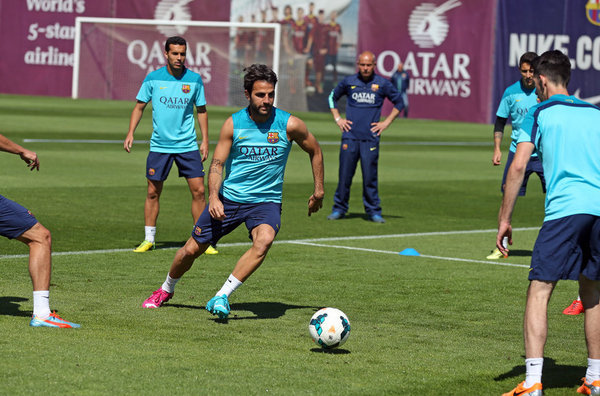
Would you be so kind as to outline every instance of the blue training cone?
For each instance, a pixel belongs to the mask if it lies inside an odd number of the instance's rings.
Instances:
[[[407,248],[400,252],[399,251],[399,255],[410,256],[420,256],[420,253],[416,250],[412,248]]]

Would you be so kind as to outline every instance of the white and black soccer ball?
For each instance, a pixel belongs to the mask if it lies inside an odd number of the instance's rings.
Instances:
[[[345,343],[350,334],[350,323],[346,315],[339,309],[329,307],[318,310],[312,317],[309,323],[309,332],[315,343],[325,349],[330,349],[338,347]]]

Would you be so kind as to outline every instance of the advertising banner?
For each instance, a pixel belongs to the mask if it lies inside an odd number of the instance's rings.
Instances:
[[[188,0],[184,1],[162,0],[0,0],[0,29],[3,39],[0,43],[0,48],[5,55],[0,63],[0,93],[61,96],[70,96],[72,83],[74,24],[77,16],[172,20],[207,20],[228,21],[230,13],[229,2],[216,0]],[[91,84],[82,97],[133,99],[143,79],[147,73],[166,64],[163,56],[164,42],[169,35],[181,35],[186,38],[187,29],[181,26],[149,27],[125,34],[125,30],[110,29],[105,25],[97,25],[98,35],[103,34],[113,40],[111,44],[99,44],[94,55],[87,53],[90,57],[82,62],[82,73],[101,70],[100,74],[81,78]],[[213,85],[211,92],[222,92],[221,97],[217,94],[212,99],[224,104],[222,97],[226,98],[227,67],[222,67],[217,55],[221,52],[220,58],[224,59],[223,51],[213,51],[207,41],[215,33],[204,31],[205,38],[193,37],[188,46],[193,57],[188,58],[189,67],[201,74],[207,86],[208,100],[209,83]],[[221,34],[217,40],[219,46],[228,46],[228,33]],[[224,76],[215,76],[218,70],[224,70]],[[127,88],[131,84],[136,85],[135,92]],[[87,37],[88,43],[96,38]],[[20,78],[13,77],[17,71]],[[90,81],[95,78],[104,81]]]
[[[491,99],[491,84],[493,45],[493,29],[495,18],[496,1],[464,0],[406,0],[400,1],[370,0],[360,2],[358,42],[358,53],[368,50],[377,56],[376,72],[389,78],[402,62],[411,79],[407,93],[410,101],[410,117],[477,122],[489,122]],[[392,106],[385,106],[383,114],[387,114]]]
[[[64,96],[70,96],[73,56],[74,21],[77,16],[111,17],[115,0],[18,0],[0,0],[0,51],[3,55],[0,64],[0,92],[18,94]]]
[[[570,57],[572,69],[571,80],[568,87],[569,93],[596,105],[600,104],[600,5],[598,0],[532,0],[525,2],[518,0],[501,0],[498,7],[495,53],[493,107],[492,118],[505,88],[519,79],[518,60],[523,53],[531,51],[541,54],[546,51],[557,49],[562,51]]]

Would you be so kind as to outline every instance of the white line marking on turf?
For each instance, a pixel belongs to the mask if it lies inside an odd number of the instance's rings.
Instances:
[[[494,261],[487,261],[468,259],[464,259],[458,258],[437,256],[420,254],[419,256],[409,256],[412,257],[421,257],[441,260],[454,261],[476,263],[481,263],[489,265],[496,265],[516,267],[529,268],[529,265],[516,264],[512,263],[505,263]],[[333,245],[313,243],[296,241],[296,242],[290,241],[286,243],[312,246],[323,247],[336,248],[341,249],[354,250],[377,253],[391,254],[400,255],[399,252],[393,251],[389,251],[372,249],[337,245]]]
[[[455,142],[433,141],[416,141],[410,142],[380,142],[380,144],[385,146],[392,145],[421,146],[489,146],[493,144],[492,142],[461,142],[459,141]],[[122,144],[124,140],[113,140],[91,139],[23,139],[23,143],[78,143],[101,144],[109,143],[111,144],[115,143]],[[319,141],[319,145],[340,145],[340,141]],[[148,144],[149,140],[137,140],[133,143],[140,144]],[[210,141],[211,144],[216,144],[218,141]]]
[[[487,229],[483,230],[470,230],[448,231],[417,233],[394,234],[380,235],[317,238],[276,241],[276,245],[281,243],[312,245],[321,247],[340,248],[350,250],[368,251],[368,252],[388,254],[399,254],[399,252],[344,246],[320,244],[314,242],[321,242],[345,240],[364,240],[386,238],[397,238],[419,236],[453,235],[483,233],[496,233],[497,229]],[[481,263],[495,265],[520,267],[529,268],[529,266],[517,264],[494,261],[487,261],[435,256],[420,254],[422,255],[413,257],[423,257],[443,260]],[[106,249],[104,250],[96,250],[61,252],[53,252],[52,256],[82,255],[126,252],[130,252],[134,249]],[[220,247],[229,247],[246,246],[250,244],[249,242],[240,242],[236,243],[229,243],[219,244]],[[23,254],[19,255],[0,255],[0,260],[5,259],[28,258],[29,254]],[[513,228],[513,231],[523,231],[538,230],[540,227],[525,227],[521,228]],[[159,248],[156,250],[167,250],[178,249],[178,247],[170,247],[166,248]]]

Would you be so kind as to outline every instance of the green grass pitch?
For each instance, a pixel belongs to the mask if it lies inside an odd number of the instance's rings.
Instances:
[[[174,169],[164,188],[158,225],[158,251],[136,255],[130,250],[143,239],[143,204],[146,188],[144,173],[148,144],[138,143],[128,155],[122,147],[133,102],[81,100],[0,95],[0,133],[39,153],[42,170],[30,173],[18,157],[0,152],[0,193],[26,206],[52,232],[54,249],[51,306],[67,319],[83,324],[80,330],[29,329],[32,301],[25,245],[0,237],[0,348],[3,364],[0,373],[0,394],[170,394],[368,394],[429,395],[502,394],[524,379],[522,324],[529,258],[543,216],[543,197],[538,179],[532,176],[526,198],[519,198],[514,216],[515,242],[510,259],[493,262],[484,259],[494,245],[502,167],[492,167],[492,126],[398,118],[383,134],[379,168],[379,182],[385,225],[367,222],[362,206],[360,170],[355,177],[348,218],[336,222],[327,221],[337,180],[339,133],[329,114],[298,113],[322,144],[325,160],[326,196],[323,210],[308,218],[306,202],[313,189],[308,156],[294,146],[286,169],[282,229],[263,266],[231,297],[232,313],[228,322],[217,321],[202,308],[228,276],[238,258],[249,246],[245,226],[221,240],[219,255],[199,258],[177,287],[174,298],[159,310],[143,310],[140,303],[163,282],[175,251],[189,236],[192,226],[189,191]],[[581,317],[567,317],[560,313],[578,294],[575,282],[560,282],[550,305],[544,381],[546,395],[574,394],[587,364]],[[333,353],[322,353],[308,336],[308,320],[322,306],[338,307],[348,315],[353,329],[346,345]],[[213,143],[225,118],[236,109],[209,107],[210,136]],[[138,141],[150,138],[151,116],[148,108],[135,136]],[[409,247],[422,253],[421,258],[396,254]],[[62,142],[57,140],[102,140],[106,143]],[[31,142],[27,139],[46,139],[50,142]]]

